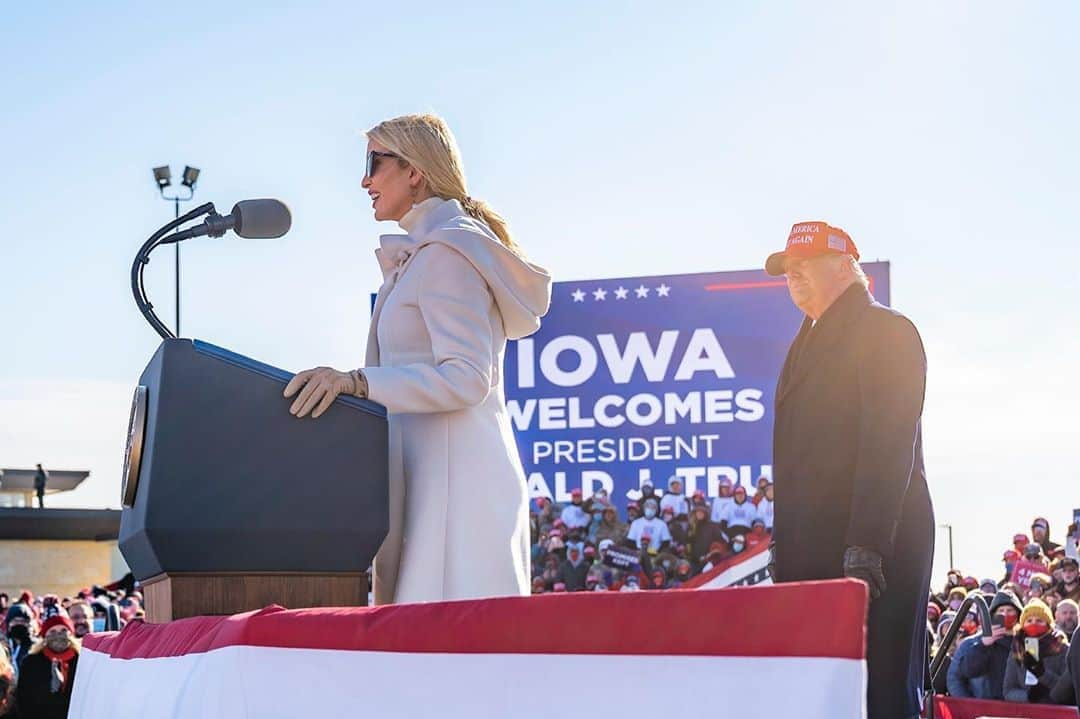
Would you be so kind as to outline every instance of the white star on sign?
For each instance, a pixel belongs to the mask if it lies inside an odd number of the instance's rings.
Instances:
[[[669,294],[671,288],[662,283],[659,287],[655,288],[659,297],[667,297]]]
[[[643,298],[647,297],[649,293],[649,289],[643,285],[640,285],[635,291],[636,296],[639,298]]]
[[[603,301],[606,299],[607,291],[603,289],[598,288],[598,289],[592,292],[593,296],[596,301]]]
[[[617,300],[626,299],[628,294],[628,290],[624,287],[621,286],[615,290],[615,296]]]
[[[585,297],[585,293],[579,289],[572,292],[573,302],[583,302]]]

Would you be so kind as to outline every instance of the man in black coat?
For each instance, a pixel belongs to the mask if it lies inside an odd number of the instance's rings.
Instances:
[[[934,518],[923,465],[921,428],[926,366],[920,335],[908,318],[874,301],[858,262],[859,253],[848,234],[823,222],[803,222],[793,226],[786,249],[769,257],[765,269],[772,275],[786,275],[790,296],[806,317],[788,353],[777,388],[774,424],[773,470],[778,492],[774,528],[776,581],[787,582],[853,577],[867,581],[871,596],[868,620],[868,719],[907,719],[918,715],[926,652],[925,616],[933,552]]]

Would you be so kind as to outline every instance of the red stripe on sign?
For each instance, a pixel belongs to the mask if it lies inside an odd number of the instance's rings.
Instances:
[[[199,617],[162,624],[132,623],[118,633],[91,635],[84,639],[85,647],[122,659],[171,657],[240,645],[291,648],[436,653],[580,654],[828,657],[858,659],[865,658],[866,585],[854,579],[699,591],[644,591],[633,593],[576,593],[361,608],[322,608],[287,610],[277,606],[229,617]],[[829,622],[806,621],[805,607],[829,607]],[[644,631],[657,623],[680,631]]]
[[[704,289],[708,291],[724,291],[750,289],[773,287],[786,287],[786,281],[781,280],[779,281],[765,281],[737,283],[715,284],[706,285]]]

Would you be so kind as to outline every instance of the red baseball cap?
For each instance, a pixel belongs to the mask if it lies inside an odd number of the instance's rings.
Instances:
[[[764,265],[768,275],[777,276],[784,274],[786,270],[786,261],[787,257],[807,258],[830,254],[849,254],[857,260],[860,256],[855,244],[844,230],[829,225],[822,221],[805,221],[794,224],[788,236],[786,250],[771,254]]]

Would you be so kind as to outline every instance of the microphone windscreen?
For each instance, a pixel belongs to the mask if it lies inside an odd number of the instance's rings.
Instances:
[[[274,199],[252,199],[238,202],[233,208],[231,213],[234,220],[233,228],[236,234],[245,238],[277,238],[283,236],[291,228],[291,214],[286,204]]]

